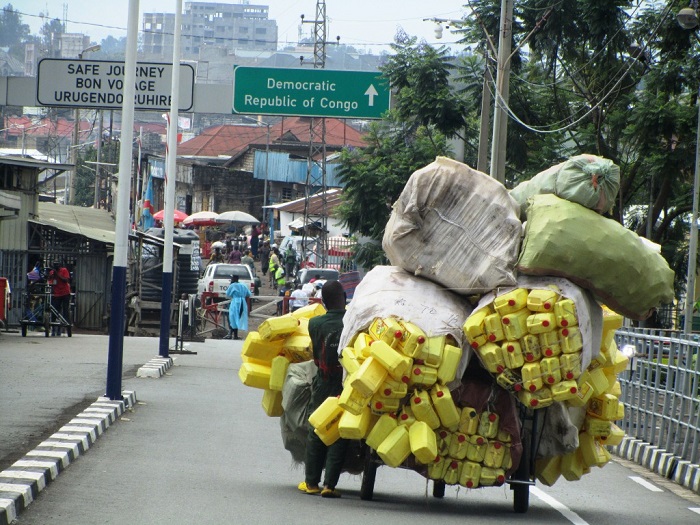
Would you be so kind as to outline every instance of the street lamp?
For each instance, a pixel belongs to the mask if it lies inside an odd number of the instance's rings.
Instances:
[[[698,219],[698,192],[700,188],[700,97],[698,103],[698,125],[696,133],[696,146],[694,180],[693,185],[692,214],[691,220],[686,287],[686,295],[683,332],[689,335],[692,331],[693,306],[695,298],[695,290],[697,255],[698,229],[697,223]],[[677,15],[678,24],[685,29],[693,29],[698,26],[697,1],[693,0],[690,7],[681,9]]]
[[[76,106],[74,113],[74,124],[71,153],[71,161],[74,166],[70,178],[70,183],[68,186],[68,199],[63,200],[68,204],[74,204],[75,192],[75,187],[77,179],[77,148],[79,141],[79,132],[80,108]],[[82,60],[84,54],[86,53],[99,51],[102,46],[98,44],[87,47],[78,54],[78,60]]]

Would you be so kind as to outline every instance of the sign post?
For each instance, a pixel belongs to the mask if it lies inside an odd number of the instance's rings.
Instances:
[[[265,68],[240,66],[234,68],[233,89],[233,113],[264,115],[378,119],[390,108],[390,92],[387,80],[379,72],[341,71],[321,69],[281,68]]]

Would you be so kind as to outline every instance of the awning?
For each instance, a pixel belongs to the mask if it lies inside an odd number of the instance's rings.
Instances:
[[[21,201],[19,195],[13,194],[8,192],[0,191],[0,220],[17,218],[20,209]]]
[[[39,216],[28,221],[32,223],[52,227],[71,234],[83,236],[90,239],[110,244],[115,244],[115,223],[110,213],[104,210],[96,210],[92,208],[86,208],[75,206],[60,205],[53,203],[39,203]]]
[[[321,228],[321,223],[318,221],[310,220],[304,221],[303,217],[294,220],[287,224],[288,228],[295,229],[301,229],[306,226],[310,226],[319,229]]]

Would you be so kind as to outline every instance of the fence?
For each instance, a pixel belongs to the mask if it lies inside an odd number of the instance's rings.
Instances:
[[[616,344],[625,353],[632,356],[627,370],[619,375],[622,391],[622,400],[625,405],[625,418],[620,425],[629,436],[658,447],[682,459],[695,464],[700,463],[700,361],[698,357],[700,346],[697,335],[685,336],[680,331],[622,328],[616,332]]]

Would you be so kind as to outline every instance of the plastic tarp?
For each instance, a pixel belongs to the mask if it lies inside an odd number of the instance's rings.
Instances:
[[[525,214],[528,199],[537,194],[553,194],[559,197],[582,205],[599,213],[608,213],[613,207],[620,184],[620,169],[611,160],[588,154],[583,154],[571,158],[566,161],[537,174],[531,179],[516,186],[510,193],[521,206],[521,217]]]
[[[307,421],[309,416],[308,409],[308,404],[311,394],[311,384],[318,368],[312,360],[299,363],[290,363],[283,385],[282,394],[282,405],[284,412],[280,419],[281,433],[284,446],[291,454],[295,462],[305,462],[306,440],[308,429]]]
[[[519,219],[519,207],[503,185],[487,175],[451,159],[438,157],[434,162],[412,174],[399,198],[395,203],[383,237],[383,247],[392,265],[401,267],[414,274],[434,281],[459,294],[468,295],[487,292],[499,286],[514,285],[514,266],[518,256],[522,234],[522,224]]]
[[[611,309],[629,318],[641,320],[649,316],[653,308],[674,301],[674,273],[664,258],[635,234],[614,220],[608,219],[578,204],[561,199],[553,195],[536,195],[528,202],[526,230],[517,270],[525,274],[558,276],[567,278],[578,285],[591,291]]]
[[[395,317],[409,321],[421,328],[428,336],[451,335],[463,350],[462,358],[456,374],[455,384],[459,384],[461,377],[472,354],[472,350],[465,342],[462,325],[471,312],[471,308],[465,299],[426,279],[416,277],[400,268],[391,266],[378,266],[367,273],[356,289],[353,300],[348,306],[344,319],[344,328],[341,336],[339,348],[348,347],[356,334],[367,329],[375,318]]]

